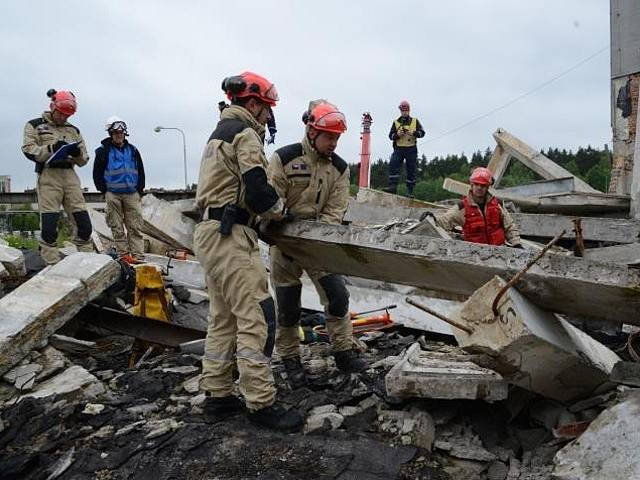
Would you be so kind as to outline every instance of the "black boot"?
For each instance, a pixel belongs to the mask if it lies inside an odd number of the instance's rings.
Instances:
[[[334,352],[334,357],[337,368],[344,373],[356,373],[368,369],[368,364],[358,356],[358,354],[352,349],[349,350]]]
[[[307,379],[306,374],[303,368],[300,357],[296,355],[296,357],[285,358],[282,360],[284,365],[287,376],[288,382],[292,389],[296,389],[301,388],[307,385]]]
[[[248,413],[248,417],[251,422],[261,426],[285,432],[290,432],[299,431],[303,425],[303,418],[298,411],[293,409],[288,411],[280,404],[274,403],[273,405]]]
[[[242,401],[238,398],[232,395],[224,397],[213,397],[207,396],[203,405],[203,415],[206,422],[215,422],[243,411],[245,407]]]

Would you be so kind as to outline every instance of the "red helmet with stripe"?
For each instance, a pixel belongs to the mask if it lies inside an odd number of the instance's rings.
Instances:
[[[222,83],[222,89],[226,94],[228,99],[232,100],[236,98],[255,97],[273,107],[279,99],[277,90],[274,84],[264,77],[252,72],[247,71],[238,75],[225,78]]]

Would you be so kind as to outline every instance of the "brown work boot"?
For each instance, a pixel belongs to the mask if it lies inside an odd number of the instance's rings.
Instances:
[[[249,420],[253,423],[261,426],[285,432],[292,432],[299,431],[302,427],[304,422],[302,416],[298,411],[293,409],[288,411],[279,403],[274,403],[273,405],[254,411],[249,411],[248,416]]]
[[[334,352],[334,357],[337,368],[344,373],[356,373],[368,369],[368,364],[358,356],[357,352],[352,349],[342,351]]]
[[[307,378],[299,356],[282,359],[285,370],[287,377],[288,382],[292,389],[296,389],[304,387],[308,384]]]
[[[238,397],[231,395],[224,397],[215,397],[207,396],[202,408],[205,421],[210,423],[215,422],[241,412],[245,409],[243,402]]]

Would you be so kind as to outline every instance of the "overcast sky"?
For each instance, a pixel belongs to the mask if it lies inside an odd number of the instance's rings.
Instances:
[[[387,135],[400,100],[407,99],[428,133],[418,148],[429,157],[450,153],[468,153],[494,145],[491,133],[501,126],[537,148],[552,146],[567,149],[610,142],[610,71],[608,50],[558,80],[502,110],[447,136],[437,137],[512,100],[573,66],[609,44],[609,2],[605,0],[484,0],[418,1],[251,1],[234,2],[202,1],[80,1],[2,0],[0,20],[1,108],[0,115],[0,174],[11,174],[13,191],[35,186],[34,166],[20,152],[24,123],[48,109],[47,88],[71,89],[78,97],[78,111],[70,120],[79,127],[91,152],[91,163],[79,170],[83,185],[95,190],[91,177],[94,150],[104,136],[104,120],[114,114],[126,120],[130,130],[129,140],[139,148],[145,161],[148,187],[176,188],[183,185],[182,142],[178,131],[152,132],[156,125],[182,128],[186,134],[189,183],[196,182],[201,152],[218,118],[217,102],[224,98],[219,86],[223,77],[249,69],[265,75],[277,85],[281,99],[275,111],[278,124],[277,147],[301,140],[304,131],[300,117],[310,99],[325,97],[337,105],[346,113],[349,126],[336,151],[350,163],[358,162],[361,114],[369,110],[373,117],[372,156],[387,158],[392,150]]]

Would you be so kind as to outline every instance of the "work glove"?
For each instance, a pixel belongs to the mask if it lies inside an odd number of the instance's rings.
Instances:
[[[69,155],[73,157],[77,157],[81,155],[81,151],[78,145],[75,145],[69,149]]]
[[[68,144],[67,142],[60,140],[55,143],[56,144],[51,145],[51,153],[55,153],[58,150],[64,146]]]
[[[267,140],[267,145],[274,144],[275,142],[275,133],[271,135],[270,136]]]
[[[429,217],[435,221],[436,219],[435,215],[431,212],[429,211],[425,211],[420,215],[419,219],[421,222],[425,220]]]

